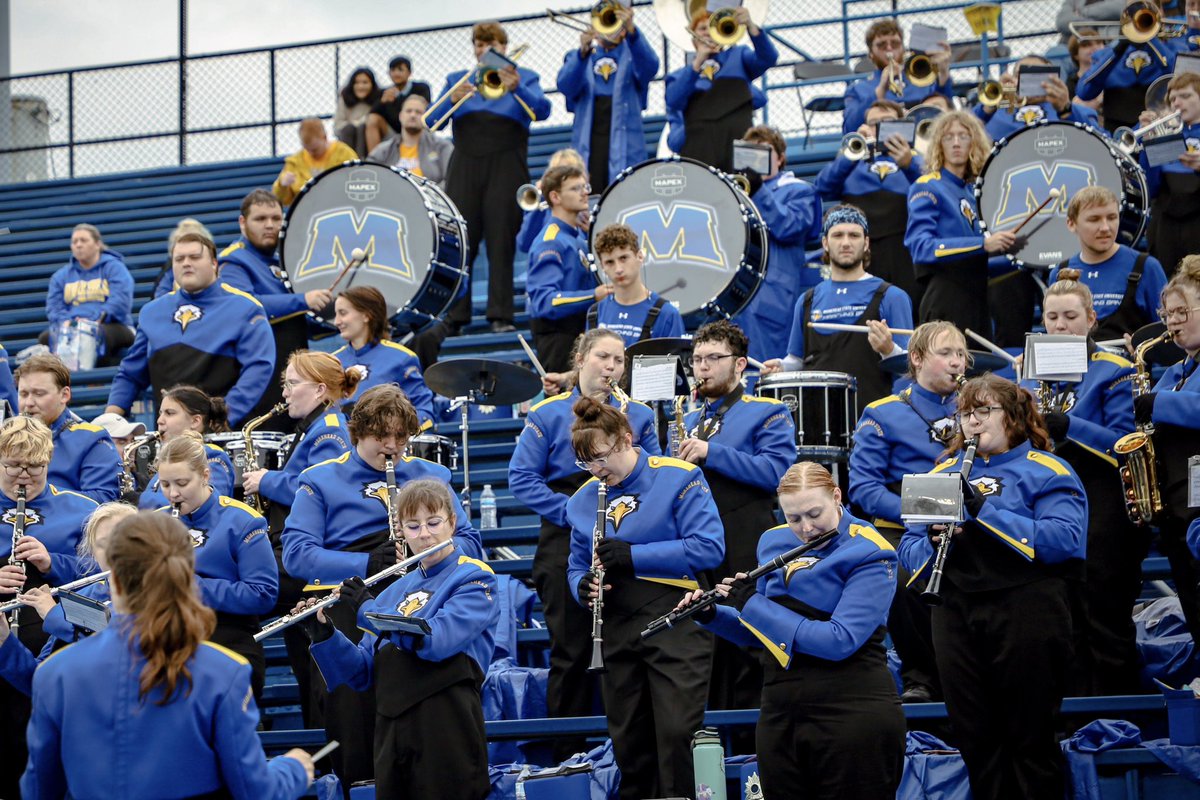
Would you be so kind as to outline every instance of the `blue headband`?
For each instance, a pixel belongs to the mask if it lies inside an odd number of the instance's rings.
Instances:
[[[827,236],[831,228],[840,224],[853,224],[861,227],[865,235],[869,235],[868,224],[865,215],[857,208],[847,205],[839,205],[830,210],[825,217],[823,229],[823,236]]]

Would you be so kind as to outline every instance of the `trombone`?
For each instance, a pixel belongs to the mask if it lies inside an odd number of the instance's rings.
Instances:
[[[1119,20],[1070,22],[1068,26],[1071,32],[1080,41],[1106,41],[1113,38],[1119,31],[1120,36],[1134,43],[1141,44],[1156,38],[1177,38],[1186,34],[1187,28],[1186,20],[1164,18],[1162,13],[1155,4],[1146,0],[1140,0],[1127,6],[1123,11]],[[1096,32],[1086,34],[1089,29]]]
[[[429,125],[429,119],[442,104],[453,95],[455,91],[465,84],[470,83],[476,86],[479,94],[487,101],[499,99],[507,93],[497,68],[479,63],[467,72],[429,106],[422,118],[423,122],[432,133],[438,131],[472,95],[468,94],[456,101],[436,123]],[[529,45],[523,44],[516,47],[507,58],[515,62],[528,50]],[[535,115],[520,98],[516,98],[532,119]]]
[[[738,22],[735,15],[736,8],[719,8],[711,14],[708,21],[709,38],[723,50],[733,46],[746,35],[746,27]]]
[[[601,0],[591,8],[589,24],[562,12],[547,8],[547,13],[551,21],[562,26],[584,33],[590,30],[595,31],[600,38],[610,43],[615,43],[615,37],[624,23],[617,12],[621,6],[617,0]]]
[[[1177,110],[1162,116],[1135,130],[1123,126],[1113,132],[1113,138],[1116,142],[1119,149],[1127,155],[1131,155],[1137,151],[1141,144],[1142,138],[1152,132],[1157,132],[1157,135],[1171,135],[1182,129],[1181,112]]]

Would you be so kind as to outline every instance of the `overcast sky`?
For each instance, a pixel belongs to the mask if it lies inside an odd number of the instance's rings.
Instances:
[[[191,0],[189,7],[189,51],[194,54],[413,29],[501,16],[507,17],[544,12],[548,0],[328,0]],[[178,0],[11,0],[12,74],[48,71],[81,66],[169,57],[178,53]],[[564,4],[568,7],[583,7],[578,0]]]

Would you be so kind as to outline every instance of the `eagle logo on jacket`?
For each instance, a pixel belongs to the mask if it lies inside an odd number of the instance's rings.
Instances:
[[[43,518],[37,510],[26,507],[24,514],[24,527],[28,528],[43,522]],[[0,519],[3,524],[15,527],[18,523],[17,508],[12,508],[5,511]]]
[[[960,211],[967,220],[970,225],[974,226],[976,219],[976,211],[967,198],[962,198],[960,201]]]
[[[206,530],[191,528],[187,531],[192,541],[192,545],[194,549],[202,547],[207,542],[209,538]]]
[[[895,174],[898,170],[897,165],[890,161],[882,160],[878,160],[870,164],[869,171],[877,175],[881,182],[885,180],[891,174]]]
[[[1015,112],[1014,117],[1028,126],[1037,123],[1046,117],[1045,112],[1040,105],[1029,104],[1022,107]]]
[[[396,608],[397,613],[403,616],[412,616],[426,604],[431,597],[430,592],[423,590],[417,590],[406,595]]]
[[[720,71],[721,67],[720,62],[712,58],[707,58],[702,64],[700,74],[710,81],[714,80],[714,76]]]
[[[640,499],[634,495],[625,494],[610,500],[607,506],[606,515],[612,524],[614,532],[618,531],[624,519],[640,509]]]
[[[202,309],[195,305],[189,303],[178,306],[173,315],[173,320],[177,322],[181,328],[181,332],[186,332],[187,327],[192,323],[202,318],[203,314]]]
[[[1150,65],[1151,60],[1148,54],[1140,49],[1129,53],[1124,62],[1124,65],[1133,71],[1135,75],[1139,74],[1141,69]]]
[[[618,67],[616,60],[610,57],[603,57],[596,61],[593,67],[594,73],[598,75],[607,83],[613,74],[617,71]]]
[[[795,572],[812,568],[820,559],[815,557],[807,556],[802,556],[786,564],[785,569],[784,584],[788,585],[792,576]]]
[[[377,480],[362,485],[361,493],[364,498],[377,500],[383,505],[385,509],[388,507],[388,487],[386,481],[382,480]]]
[[[972,479],[970,482],[983,496],[1000,496],[1003,491],[1003,482],[1001,478],[987,476],[976,479]]]

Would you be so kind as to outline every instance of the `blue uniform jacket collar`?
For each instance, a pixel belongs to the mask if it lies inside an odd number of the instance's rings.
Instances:
[[[355,348],[350,344],[350,348],[356,357],[360,357],[368,353],[378,346],[379,346],[379,342],[373,342],[369,341],[361,348]]]
[[[83,421],[69,409],[64,409],[57,419],[49,426],[53,435],[60,433],[66,426]]]
[[[649,457],[645,451],[638,448],[638,459],[631,473],[622,481],[609,487],[609,493],[617,492],[637,483],[642,474],[647,467]]]
[[[942,179],[955,186],[961,189],[966,186],[966,182],[952,172],[947,169],[940,170],[940,174]]]
[[[181,515],[181,519],[190,524],[206,524],[218,505],[218,496],[216,490],[211,490],[208,498],[197,508],[188,514]]]
[[[942,407],[949,406],[953,409],[957,402],[955,394],[948,395],[944,396],[925,388],[915,382],[908,388],[912,395]]]
[[[265,263],[273,265],[278,263],[278,259],[277,254],[274,250],[270,251],[263,251],[252,244],[247,237],[241,236],[234,244],[241,244],[247,252],[255,255]]]
[[[1026,455],[1032,448],[1031,443],[1027,440],[1005,452],[989,456],[980,456],[988,466],[1000,466],[1015,461],[1025,459]]]
[[[450,553],[441,561],[427,569],[423,563],[420,566],[420,570],[423,576],[427,578],[436,576],[458,564],[459,558],[463,554],[460,548],[455,544],[451,549]]]
[[[364,460],[357,451],[357,448],[352,446],[349,452],[350,456],[350,460],[357,468],[369,470],[373,472],[382,474],[384,470],[376,468]]]
[[[221,281],[219,275],[217,279],[209,286],[199,291],[194,293],[186,291],[182,287],[178,289],[178,296],[182,299],[195,302],[207,300],[217,295],[221,291]]]

